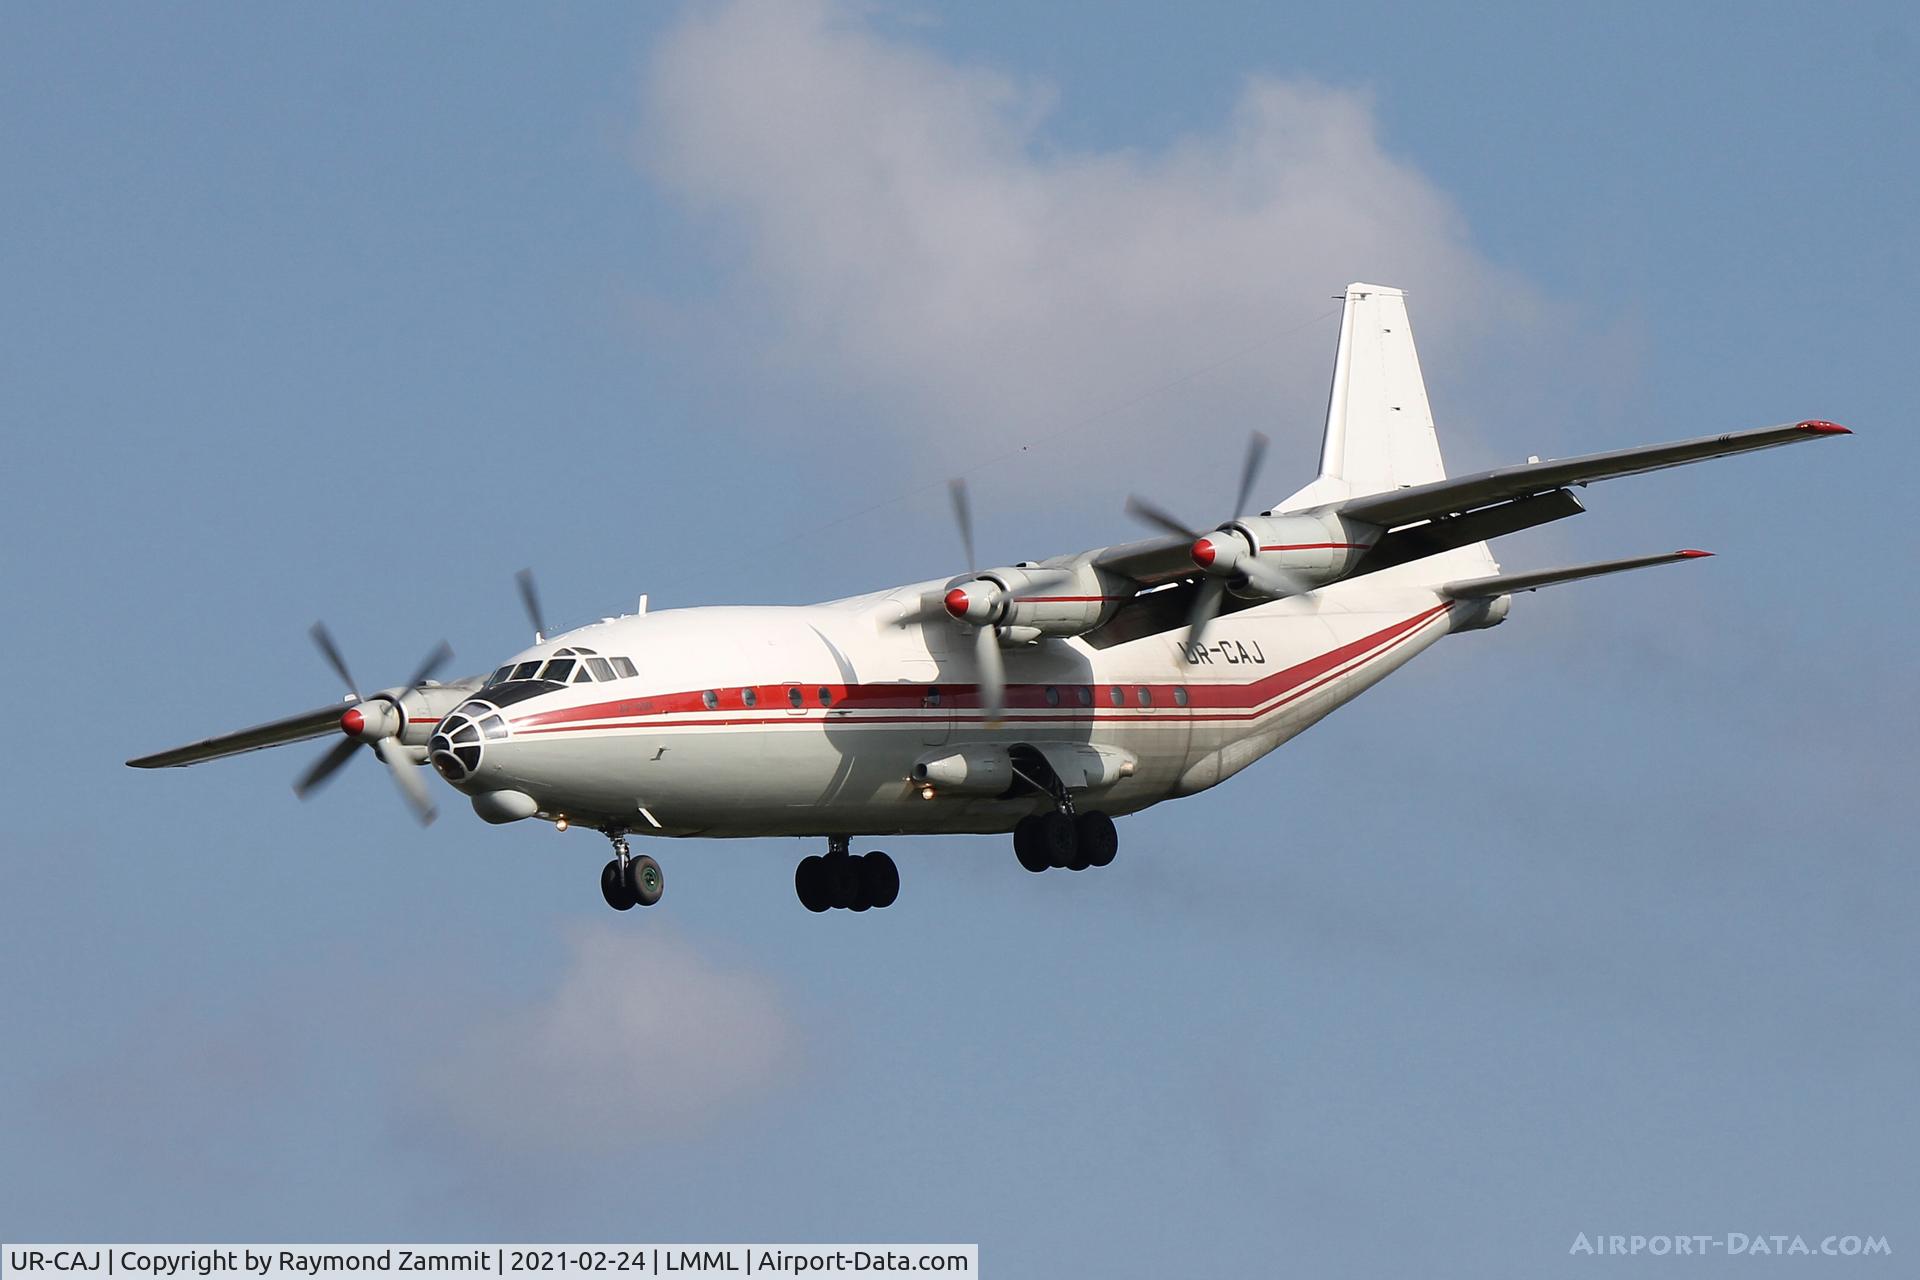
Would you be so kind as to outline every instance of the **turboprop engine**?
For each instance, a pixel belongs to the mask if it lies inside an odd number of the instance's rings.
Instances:
[[[1109,583],[1090,563],[1060,567],[1028,566],[995,569],[978,573],[950,587],[942,602],[946,612],[956,620],[977,626],[997,628],[1005,640],[1017,643],[1032,642],[1043,637],[1080,635],[1100,625],[1129,595],[1119,583]]]
[[[1236,591],[1264,597],[1296,594],[1340,579],[1352,571],[1383,531],[1376,526],[1364,525],[1330,513],[1250,517],[1239,518],[1195,540],[1191,553],[1195,564],[1206,573],[1227,580]]]

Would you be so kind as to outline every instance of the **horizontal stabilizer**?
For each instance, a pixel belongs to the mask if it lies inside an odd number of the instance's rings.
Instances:
[[[1345,517],[1391,528],[1412,522],[1455,514],[1497,502],[1529,497],[1568,486],[1647,472],[1712,458],[1852,433],[1846,428],[1825,421],[1803,421],[1675,442],[1512,466],[1340,501],[1330,507]]]
[[[1713,553],[1699,550],[1681,550],[1668,553],[1603,561],[1555,569],[1497,575],[1446,583],[1438,588],[1441,595],[1454,599],[1474,599],[1489,598],[1623,571],[1708,557]]]

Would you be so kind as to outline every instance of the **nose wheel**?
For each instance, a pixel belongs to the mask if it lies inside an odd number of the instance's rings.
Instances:
[[[876,851],[860,855],[849,854],[847,837],[831,837],[826,855],[811,855],[801,860],[796,869],[795,890],[800,901],[810,912],[821,913],[834,908],[859,912],[891,906],[898,897],[900,882],[897,866],[887,853]]]
[[[601,875],[601,890],[608,907],[625,912],[635,906],[653,906],[660,900],[664,890],[664,877],[659,863],[649,855],[632,856],[625,836],[613,835],[611,839],[616,856],[604,866]]]

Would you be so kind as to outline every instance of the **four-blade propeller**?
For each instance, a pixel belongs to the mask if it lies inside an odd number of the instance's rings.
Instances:
[[[968,589],[954,588],[940,601],[943,610],[957,621],[974,623],[974,667],[987,722],[996,723],[1003,717],[1005,694],[1004,663],[997,632],[997,621],[1012,602],[1013,594],[982,578],[969,585]],[[970,573],[978,570],[968,489],[964,479],[954,478],[949,487],[954,512]]]
[[[1187,643],[1191,648],[1201,644],[1207,627],[1220,612],[1228,586],[1236,576],[1258,591],[1276,597],[1299,594],[1311,589],[1311,584],[1273,565],[1261,562],[1238,534],[1220,530],[1209,533],[1200,531],[1149,501],[1136,495],[1127,498],[1126,510],[1137,519],[1173,535],[1193,540],[1192,556],[1204,573],[1189,618]],[[1251,434],[1232,511],[1235,517],[1244,514],[1270,440],[1257,430]]]
[[[323,658],[341,680],[353,700],[341,716],[342,738],[295,781],[294,790],[303,800],[335,774],[362,744],[369,747],[386,764],[405,800],[423,825],[432,822],[437,813],[422,776],[399,739],[407,719],[402,700],[406,694],[426,683],[453,655],[444,640],[425,658],[404,686],[364,698],[324,623],[316,621],[310,633]]]

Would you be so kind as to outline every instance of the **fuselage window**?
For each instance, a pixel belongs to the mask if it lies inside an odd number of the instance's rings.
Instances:
[[[1137,688],[1136,694],[1138,703],[1141,707],[1150,707],[1153,701],[1151,691],[1149,688],[1143,686]]]
[[[1090,707],[1092,703],[1092,690],[1090,686],[1079,686],[1076,690],[1077,700],[1082,707]]]
[[[1124,706],[1125,700],[1124,690],[1119,686],[1112,686],[1110,689],[1110,701],[1115,707]]]
[[[788,698],[791,708],[798,709],[803,706],[803,696],[801,690],[797,687],[791,687],[788,691]]]
[[[817,689],[817,700],[820,706],[827,707],[832,704],[833,696],[831,690],[826,687],[821,687]]]
[[[541,665],[538,661],[521,662],[513,668],[510,678],[514,680],[523,680],[532,679]]]
[[[1048,705],[1056,707],[1060,704],[1060,694],[1058,688],[1054,686],[1047,686],[1045,690],[1045,698]]]
[[[613,668],[606,659],[598,657],[591,657],[586,660],[594,679],[598,681],[611,681],[614,677]]]
[[[631,660],[625,657],[614,657],[609,660],[620,678],[631,678],[637,675],[637,671]]]
[[[717,709],[718,704],[718,699],[717,692],[713,690],[708,690],[702,693],[702,701],[704,706],[709,710]]]
[[[541,673],[541,679],[557,683],[566,683],[570,677],[573,669],[576,664],[574,659],[570,658],[550,660]]]
[[[752,688],[743,688],[741,692],[742,702],[745,707],[751,708],[757,706],[757,692]]]
[[[1190,700],[1188,690],[1184,687],[1176,687],[1173,692],[1173,697],[1176,704],[1180,706],[1188,706]]]

